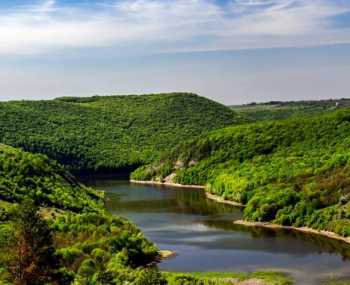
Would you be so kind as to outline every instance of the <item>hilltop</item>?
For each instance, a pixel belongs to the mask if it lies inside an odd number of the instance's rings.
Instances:
[[[172,93],[167,94],[120,96],[99,96],[79,98],[62,97],[54,100],[40,101],[13,101],[0,103],[0,142],[32,152],[45,154],[76,172],[102,172],[127,170],[141,164],[148,163],[159,157],[160,153],[170,149],[180,142],[197,136],[206,131],[227,126],[236,123],[240,118],[229,108],[208,99],[187,93]]]
[[[183,184],[201,184],[207,186],[207,191],[231,201],[245,204],[244,216],[247,220],[256,221],[272,222],[288,226],[307,226],[315,229],[332,231],[344,236],[350,236],[350,168],[349,164],[350,154],[349,150],[350,136],[350,110],[347,109],[315,116],[276,121],[265,121],[215,130],[198,138],[181,144],[174,150],[163,157],[158,163],[140,168],[132,174],[132,178],[138,180],[165,180]]]

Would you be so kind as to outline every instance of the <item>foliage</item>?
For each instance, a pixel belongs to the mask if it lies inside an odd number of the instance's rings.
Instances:
[[[152,161],[159,156],[162,151],[169,150],[180,141],[196,136],[205,131],[229,125],[237,122],[238,118],[231,109],[220,104],[193,94],[183,93],[173,93],[137,96],[98,96],[83,98],[73,98],[67,97],[49,101],[16,101],[0,103],[0,142],[32,152],[45,154],[64,165],[68,166],[71,171],[105,172],[109,171],[133,169],[137,165]]]
[[[0,144],[0,199],[4,201],[13,202],[20,202],[26,199],[32,199],[39,205],[47,207],[53,207],[75,211],[88,211],[86,210],[102,211],[103,207],[103,194],[95,190],[82,185],[69,173],[59,165],[45,156],[40,154],[33,154]],[[2,216],[6,215],[2,212]]]
[[[123,284],[129,280],[133,284],[160,284],[165,284],[155,264],[159,259],[159,253],[155,245],[146,239],[140,230],[124,219],[101,213],[85,213],[79,214],[68,212],[57,217],[46,221],[42,219],[36,206],[24,202],[11,214],[12,220],[2,225],[0,236],[0,250],[1,254],[0,266],[4,273],[0,275],[0,283],[10,279],[15,284],[50,284],[55,280],[60,284],[105,284],[105,280],[110,280],[111,284]],[[6,241],[6,236],[13,236],[16,231],[16,237]]]
[[[148,278],[151,278],[157,271],[155,267],[155,273],[147,267],[159,259],[159,254],[158,250],[153,243],[149,242],[140,231],[132,224],[124,219],[107,215],[102,215],[98,213],[75,214],[62,215],[52,222],[51,227],[54,233],[54,238],[57,249],[57,253],[60,259],[62,267],[61,272],[70,272],[72,280],[78,284],[100,284],[98,280],[110,279],[111,284],[124,284],[117,281],[121,278],[127,278],[122,281],[143,279],[150,271]]]
[[[146,172],[145,178],[152,179],[159,177],[158,170],[160,165],[172,163],[171,171],[175,174],[174,182],[185,184],[206,184],[209,192],[247,205],[244,211],[244,218],[255,221],[265,221],[294,226],[308,226],[313,228],[333,231],[344,236],[350,236],[350,150],[350,110],[341,110],[332,113],[302,118],[297,118],[281,121],[267,121],[231,127],[213,131],[182,144],[167,154],[158,162],[136,171],[137,177],[142,177]]]
[[[28,153],[5,145],[0,145],[0,180],[1,194],[0,211],[1,215],[0,228],[0,284],[7,284],[12,280],[14,284],[47,284],[56,281],[60,284],[104,284],[98,282],[98,277],[102,280],[111,279],[114,285],[121,276],[127,271],[131,279],[137,276],[143,277],[149,266],[154,265],[159,259],[158,249],[149,241],[144,236],[134,225],[122,218],[114,217],[104,209],[102,193],[86,187],[81,184],[59,164],[48,159],[45,155]],[[156,278],[154,274],[149,273],[149,280]],[[29,198],[34,202],[27,202]]]
[[[16,210],[14,214],[14,220],[15,238],[13,246],[7,255],[3,256],[7,265],[10,278],[14,284],[31,284],[35,285],[46,284],[55,281],[57,277],[56,272],[58,265],[58,261],[55,255],[55,249],[53,243],[52,234],[46,222],[39,215],[39,209],[32,201],[26,200]]]

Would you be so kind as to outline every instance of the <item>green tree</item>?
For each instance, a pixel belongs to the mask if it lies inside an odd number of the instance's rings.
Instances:
[[[13,283],[20,285],[35,285],[46,284],[50,282],[55,282],[56,269],[58,268],[58,261],[55,255],[55,249],[53,243],[52,233],[45,220],[42,219],[39,213],[39,209],[31,200],[26,200],[17,208],[14,214],[14,220],[16,231],[16,237],[14,247],[12,251],[12,256],[9,261],[8,269]]]

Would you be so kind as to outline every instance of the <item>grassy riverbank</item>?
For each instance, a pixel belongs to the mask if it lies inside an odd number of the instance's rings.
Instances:
[[[289,277],[284,274],[271,272],[242,273],[229,273],[210,272],[206,273],[164,273],[169,285],[250,285],[248,284],[257,285],[289,285],[293,284],[293,280]]]
[[[136,184],[151,185],[160,186],[175,187],[184,188],[201,189],[205,189],[205,186],[197,185],[186,185],[177,183],[167,182],[150,181],[146,181],[136,180],[131,179],[130,182]]]
[[[343,279],[341,278],[333,278],[330,280],[324,281],[322,285],[350,285],[350,278]]]

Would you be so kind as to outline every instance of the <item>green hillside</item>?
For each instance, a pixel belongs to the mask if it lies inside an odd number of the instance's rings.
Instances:
[[[103,206],[102,200],[104,195],[96,191],[81,184],[69,173],[56,163],[48,159],[45,155],[28,153],[12,147],[0,144],[0,200],[12,203],[20,203],[27,198],[34,200],[40,205],[47,207],[53,207],[65,210],[77,211],[90,211],[99,212]]]
[[[285,102],[281,101],[274,101],[263,103],[252,103],[243,105],[239,105],[231,106],[232,111],[233,110],[243,118],[251,122],[263,120],[267,120],[284,119],[292,117],[297,117],[314,115],[320,113],[333,111],[337,109],[350,108],[350,99],[341,98],[343,99],[335,99],[312,101],[289,101]]]
[[[170,149],[179,142],[196,136],[205,131],[229,125],[237,122],[237,117],[234,112],[227,107],[197,95],[184,93],[131,96],[114,96],[78,98],[60,98],[49,101],[16,101],[0,103],[0,142],[32,152],[43,153],[76,171],[107,171],[133,167],[156,159],[162,151]]]
[[[133,179],[145,180],[154,179],[162,181],[171,173],[176,173],[172,180],[184,184],[207,184],[207,190],[226,199],[246,204],[244,214],[246,219],[256,221],[269,221],[285,225],[304,226],[333,231],[345,236],[350,236],[350,147],[350,110],[340,110],[332,113],[309,117],[277,121],[267,121],[216,130],[179,146],[158,163],[138,169],[132,175]]]
[[[29,153],[0,144],[0,284],[49,284],[40,278],[48,278],[48,267],[52,269],[51,280],[50,284],[105,284],[96,282],[101,279],[120,280],[146,280],[144,284],[150,284],[147,280],[158,276],[157,269],[144,267],[159,259],[158,250],[133,224],[119,217],[113,217],[104,209],[103,194],[97,191],[79,184],[76,179],[56,163],[51,161],[43,155]],[[47,221],[40,221],[39,213]],[[53,246],[55,255],[49,256]],[[37,205],[30,206],[29,200],[33,201]],[[48,257],[51,261],[40,264]],[[48,247],[47,243],[52,243],[52,247]],[[19,215],[21,222],[17,222]]]

